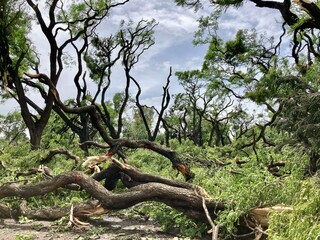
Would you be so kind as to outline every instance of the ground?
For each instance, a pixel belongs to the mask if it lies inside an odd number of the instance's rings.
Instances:
[[[83,240],[104,239],[113,240],[123,240],[128,239],[132,240],[145,239],[171,239],[175,240],[187,238],[180,238],[173,233],[164,233],[152,220],[144,218],[140,216],[130,216],[120,213],[110,213],[102,218],[89,220],[90,224],[91,225],[78,227],[67,227],[65,223],[56,224],[58,222],[32,221],[27,221],[23,223],[18,223],[11,219],[7,219],[0,223],[0,240],[30,240],[39,239],[54,240],[58,239]]]

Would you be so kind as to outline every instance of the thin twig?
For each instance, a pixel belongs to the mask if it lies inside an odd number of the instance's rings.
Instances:
[[[208,231],[208,233],[212,233],[212,240],[217,240],[218,238],[218,236],[219,226],[214,224],[211,218],[208,210],[205,203],[205,199],[206,198],[202,197],[202,205],[207,218],[212,228],[212,229]]]

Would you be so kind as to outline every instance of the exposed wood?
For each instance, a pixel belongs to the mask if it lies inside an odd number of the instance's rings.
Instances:
[[[273,211],[280,212],[285,212],[289,213],[292,212],[293,208],[292,207],[279,204],[279,205],[274,206],[270,207],[263,207],[255,208],[249,211],[248,213],[252,220],[248,221],[249,226],[254,227],[259,226],[259,225],[265,228],[269,227],[268,226],[268,214]]]
[[[101,155],[103,156],[91,156],[87,157],[83,163],[82,164],[83,167],[96,165],[106,161],[111,160],[111,157],[106,155]]]

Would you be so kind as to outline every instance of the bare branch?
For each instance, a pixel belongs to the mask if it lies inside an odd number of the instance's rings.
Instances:
[[[57,149],[54,149],[49,151],[48,155],[46,157],[41,159],[40,162],[41,163],[43,164],[49,162],[54,156],[58,154],[62,154],[66,155],[70,158],[75,160],[75,167],[79,166],[81,162],[81,160],[80,158],[69,151],[65,149],[61,148]]]

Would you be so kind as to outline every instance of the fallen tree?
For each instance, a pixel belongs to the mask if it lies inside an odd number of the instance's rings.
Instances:
[[[182,183],[158,177],[159,181],[163,181],[166,183],[156,182],[148,182],[147,178],[152,175],[146,175],[145,183],[131,188],[122,193],[113,193],[104,188],[99,182],[79,171],[75,171],[58,175],[49,180],[34,184],[26,185],[14,183],[9,183],[5,184],[0,187],[0,199],[7,197],[14,197],[29,198],[35,196],[44,195],[71,184],[76,184],[78,185],[89,194],[100,202],[102,207],[106,209],[124,209],[132,206],[138,203],[146,201],[155,201],[162,202],[183,212],[190,217],[198,221],[205,221],[206,217],[203,210],[202,203],[202,198],[206,198],[206,204],[209,210],[213,213],[224,209],[224,203],[215,203],[210,201],[209,197],[202,188],[192,184],[182,182]],[[131,172],[134,174],[128,176],[133,178],[138,175],[138,176],[142,181],[144,179],[144,175],[140,174],[132,169],[126,168],[126,174]]]
[[[190,218],[197,222],[203,222],[208,224],[208,219],[215,220],[220,211],[226,210],[227,206],[227,201],[214,201],[202,187],[189,183],[176,181],[148,174],[142,173],[135,168],[127,164],[119,162],[114,158],[112,158],[113,164],[115,164],[121,169],[121,173],[132,183],[132,187],[121,193],[114,193],[108,190],[95,180],[96,176],[91,177],[79,171],[74,171],[61,174],[36,184],[20,184],[16,182],[3,184],[0,188],[0,199],[11,197],[19,197],[25,199],[35,196],[41,196],[72,185],[78,185],[80,190],[86,191],[94,200],[68,206],[60,207],[37,209],[28,209],[26,201],[22,201],[18,209],[12,209],[5,205],[0,205],[0,218],[13,218],[17,219],[20,216],[25,216],[31,219],[44,220],[55,220],[68,215],[71,208],[73,217],[86,218],[105,214],[110,210],[126,209],[142,202],[149,201],[161,202],[182,212]],[[258,232],[260,236],[266,236],[265,230],[268,226],[268,214],[272,211],[292,211],[291,207],[279,205],[272,207],[263,207],[252,209],[242,216],[239,220],[239,228],[245,228],[248,232],[241,237],[248,237],[252,235],[256,237]]]

